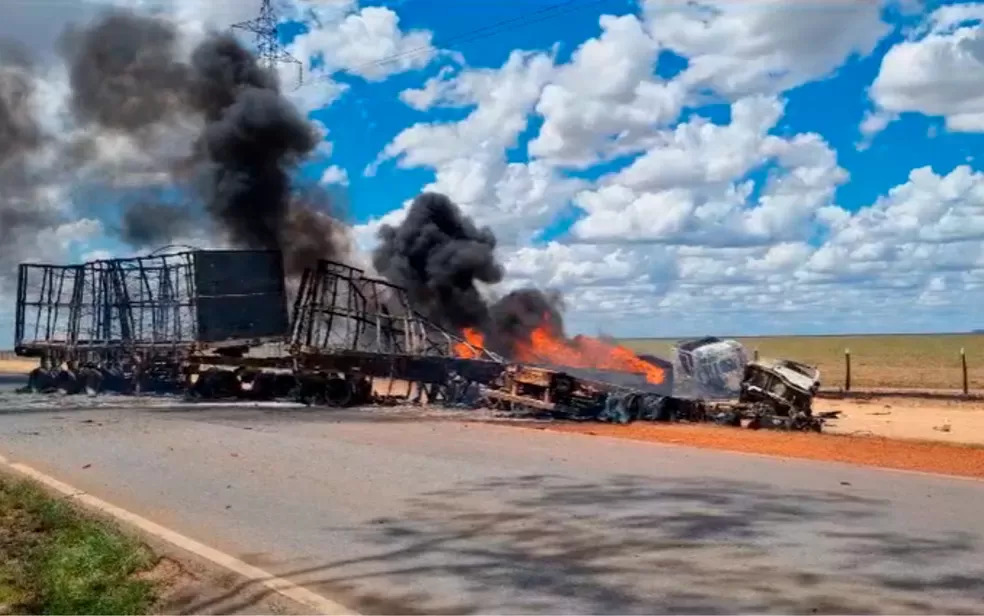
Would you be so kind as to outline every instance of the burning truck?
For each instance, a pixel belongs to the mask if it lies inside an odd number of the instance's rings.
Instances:
[[[505,358],[485,348],[483,334],[467,327],[459,337],[417,313],[404,289],[348,265],[323,260],[302,274],[292,311],[288,312],[283,259],[276,251],[195,251],[66,265],[21,264],[15,322],[16,353],[41,359],[41,366],[30,375],[27,390],[73,393],[173,391],[203,398],[291,398],[314,404],[341,406],[379,402],[393,394],[379,394],[378,381],[400,381],[408,385],[402,397],[454,405],[490,406],[507,412],[542,413],[569,419],[625,422],[637,420],[713,422],[752,427],[817,430],[822,422],[812,414],[811,402],[820,384],[818,371],[793,361],[745,362],[737,400],[726,401],[681,395],[675,384],[675,363],[652,356],[639,356],[622,346],[588,336],[560,337],[547,320],[530,331],[527,340],[513,340],[512,357]],[[704,387],[733,371],[740,354],[735,346],[706,339],[677,346],[688,350],[676,360],[688,367],[687,378],[704,378]],[[721,347],[735,350],[734,358],[720,352]]]

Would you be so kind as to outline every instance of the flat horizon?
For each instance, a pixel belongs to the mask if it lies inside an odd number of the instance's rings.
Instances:
[[[667,340],[690,339],[711,336],[722,338],[757,338],[761,339],[772,338],[828,338],[851,337],[925,337],[956,336],[984,336],[984,330],[974,330],[959,332],[885,333],[838,333],[816,334],[706,334],[698,336],[636,336],[612,337],[619,340]]]

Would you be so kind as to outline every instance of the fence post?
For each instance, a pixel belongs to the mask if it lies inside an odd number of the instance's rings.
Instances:
[[[851,387],[851,354],[849,348],[845,348],[845,391],[850,391]]]
[[[965,348],[962,347],[960,350],[961,361],[962,375],[962,387],[964,396],[969,394],[969,387],[968,374],[967,361],[966,357]]]

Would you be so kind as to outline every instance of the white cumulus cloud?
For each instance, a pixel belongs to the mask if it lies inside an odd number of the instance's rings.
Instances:
[[[967,132],[984,132],[984,21],[984,3],[969,3],[943,6],[932,12],[910,38],[892,47],[883,58],[878,75],[871,87],[870,96],[879,109],[891,113],[916,112],[945,119],[947,128],[952,131]]]

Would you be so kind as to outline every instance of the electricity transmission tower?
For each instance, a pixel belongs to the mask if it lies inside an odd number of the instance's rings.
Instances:
[[[259,63],[269,70],[276,72],[277,64],[293,64],[297,66],[298,80],[296,87],[301,87],[303,80],[303,63],[286,51],[279,41],[278,34],[278,17],[272,5],[272,0],[262,0],[259,16],[251,20],[234,24],[230,27],[254,34]]]

